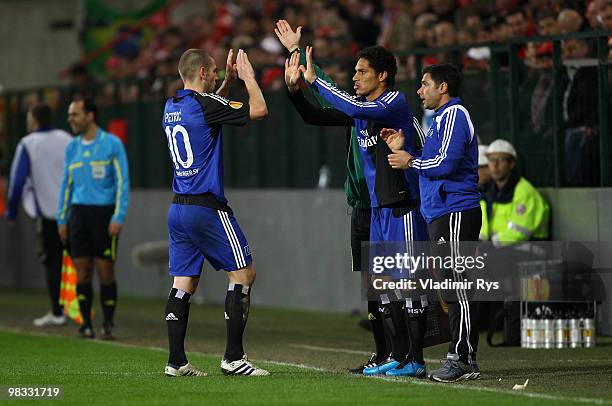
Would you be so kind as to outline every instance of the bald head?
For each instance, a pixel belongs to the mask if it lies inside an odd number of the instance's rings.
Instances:
[[[183,82],[188,82],[196,80],[199,69],[203,67],[208,71],[213,61],[209,54],[205,51],[201,49],[189,49],[183,53],[179,61],[178,68],[179,73]]]
[[[582,16],[576,11],[571,9],[564,9],[558,14],[557,20],[561,33],[566,33],[579,32],[583,22]]]

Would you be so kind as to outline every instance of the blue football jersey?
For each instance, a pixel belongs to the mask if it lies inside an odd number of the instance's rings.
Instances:
[[[179,90],[175,96],[168,99],[166,103],[162,120],[162,124],[167,140],[174,169],[173,191],[178,194],[194,195],[199,194],[211,194],[221,203],[227,203],[224,193],[223,182],[223,159],[221,129],[223,124],[244,126],[249,120],[249,106],[245,103],[232,101],[212,93],[201,93],[191,90]]]

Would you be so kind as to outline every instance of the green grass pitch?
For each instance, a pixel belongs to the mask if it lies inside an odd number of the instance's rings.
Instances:
[[[203,405],[228,404],[346,404],[350,405],[375,404],[475,405],[546,404],[612,404],[612,339],[599,339],[599,346],[593,349],[563,350],[524,350],[517,348],[493,349],[482,343],[478,358],[484,376],[478,381],[446,385],[411,379],[371,378],[348,375],[344,370],[364,360],[371,346],[369,334],[357,328],[355,316],[253,307],[246,337],[246,349],[251,359],[271,372],[270,377],[224,377],[218,369],[225,338],[225,326],[222,306],[192,304],[187,345],[189,361],[211,374],[207,377],[167,378],[162,373],[167,358],[163,300],[124,299],[119,303],[116,341],[84,340],[75,337],[75,324],[60,328],[34,329],[30,322],[46,306],[46,296],[40,293],[14,293],[0,290],[0,305],[4,312],[0,319],[0,386],[63,386],[63,404],[198,404]],[[429,367],[437,367],[437,360],[447,352],[443,345],[425,350]],[[524,382],[528,377],[529,385],[524,392],[511,391],[512,385]]]

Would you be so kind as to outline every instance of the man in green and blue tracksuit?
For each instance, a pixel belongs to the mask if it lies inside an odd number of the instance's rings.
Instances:
[[[369,241],[370,233],[371,211],[369,193],[365,180],[362,161],[359,154],[356,131],[351,118],[342,112],[331,107],[331,105],[316,92],[310,92],[317,106],[308,101],[298,83],[292,83],[287,75],[285,79],[288,89],[287,96],[306,124],[321,126],[336,126],[345,128],[347,150],[346,165],[347,172],[344,187],[348,204],[351,208],[351,227],[350,236],[352,271],[360,273],[362,265],[362,244]],[[378,301],[368,300],[368,319],[371,327],[375,345],[375,351],[365,363],[349,370],[351,373],[362,374],[364,369],[385,361],[391,351],[386,339]],[[275,31],[280,41],[286,48],[292,58],[299,58],[301,64],[306,65],[305,53],[300,50],[301,26],[294,31],[286,20],[278,20]],[[319,66],[315,65],[317,75],[332,83],[333,81]]]
[[[117,285],[115,280],[114,263],[116,259],[117,241],[125,219],[129,198],[129,176],[126,152],[119,138],[99,128],[96,122],[97,110],[92,98],[78,98],[69,105],[68,114],[68,121],[74,133],[78,135],[66,148],[63,177],[59,195],[57,220],[60,239],[68,246],[78,275],[77,286],[77,294],[80,310],[84,321],[78,333],[84,338],[94,338],[91,317],[91,311],[93,295],[92,280],[94,265],[98,272],[100,283],[100,293],[104,319],[101,335],[107,339],[112,339],[113,319],[117,298]]]
[[[407,252],[413,250],[415,242],[427,240],[426,225],[418,209],[419,205],[418,177],[413,170],[396,170],[389,167],[386,158],[391,151],[384,142],[378,142],[380,130],[385,127],[400,129],[407,134],[406,143],[401,147],[416,154],[418,133],[414,128],[414,120],[405,95],[393,89],[397,67],[394,55],[381,46],[367,47],[358,53],[353,79],[356,96],[352,96],[317,75],[312,62],[312,48],[306,48],[307,67],[299,66],[304,75],[305,81],[336,109],[351,118],[357,134],[357,147],[362,162],[371,205],[370,242],[375,243],[370,250],[370,259],[386,255],[391,242],[402,241]],[[405,296],[400,292],[390,291],[380,295],[382,317],[389,328],[391,347],[391,356],[382,362],[363,370],[364,375],[385,374],[391,376],[425,376],[426,370],[423,354],[423,342],[425,329],[427,301],[422,296],[420,301]],[[291,60],[288,65],[295,66]]]

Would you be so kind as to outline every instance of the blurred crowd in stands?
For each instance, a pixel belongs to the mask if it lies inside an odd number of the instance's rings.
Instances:
[[[179,26],[170,25],[171,8],[151,16],[146,24],[154,30],[154,35],[144,42],[141,29],[133,30],[127,27],[121,31],[121,40],[115,42],[112,55],[106,62],[107,78],[112,80],[137,79],[149,80],[152,92],[162,90],[162,78],[176,76],[178,57],[187,48],[205,48],[222,66],[229,48],[246,50],[254,66],[259,67],[259,79],[263,88],[276,89],[283,87],[281,66],[286,55],[273,30],[277,19],[286,19],[292,27],[303,26],[303,44],[313,44],[317,60],[344,59],[347,63],[326,65],[326,70],[341,85],[349,85],[353,56],[358,49],[378,43],[396,52],[417,48],[451,47],[455,45],[482,44],[466,49],[459,58],[466,69],[488,69],[491,55],[490,43],[506,43],[509,39],[589,31],[612,30],[612,0],[524,0],[343,0],[335,1],[311,0],[268,1],[238,0],[232,1],[210,0],[207,15],[191,15]],[[551,66],[552,42],[535,42],[518,49],[520,59],[529,67],[547,67]],[[572,40],[563,42],[563,58],[576,59],[594,56],[595,46],[587,41]],[[76,64],[71,73],[77,87],[87,86],[91,79],[85,65]],[[415,77],[414,58],[400,58],[399,80]],[[423,65],[453,60],[448,49],[423,57]],[[137,88],[121,95],[126,98],[135,97]],[[166,90],[170,93],[175,89],[172,85]]]
[[[42,97],[53,107],[58,106],[61,99],[74,93],[93,94],[101,107],[127,103],[159,100],[171,95],[182,85],[177,72],[178,57],[188,48],[205,48],[217,62],[221,80],[228,49],[245,49],[257,72],[259,82],[264,90],[280,90],[284,89],[283,68],[286,51],[274,35],[275,21],[286,19],[293,28],[302,26],[302,45],[313,45],[316,59],[341,87],[350,88],[355,55],[360,48],[376,44],[387,47],[398,55],[398,82],[418,78],[418,62],[409,50],[438,47],[422,57],[422,65],[444,62],[461,63],[464,73],[472,72],[482,78],[477,80],[485,104],[499,102],[491,100],[489,72],[493,63],[507,73],[509,58],[506,46],[500,52],[498,44],[506,44],[513,39],[586,32],[612,31],[612,0],[284,0],[208,0],[207,14],[190,14],[178,25],[174,24],[173,7],[166,7],[139,24],[122,27],[112,43],[112,52],[105,64],[106,76],[93,78],[86,63],[75,63],[70,70],[71,89],[68,94],[48,89]],[[594,39],[569,39],[561,42],[561,56],[564,64],[561,90],[563,102],[562,115],[564,137],[560,145],[568,164],[563,165],[563,184],[567,186],[597,186],[599,181],[599,166],[598,45]],[[551,149],[553,129],[553,101],[556,77],[552,74],[553,42],[535,39],[531,42],[519,41],[516,51],[521,69],[520,83],[531,86],[520,91],[521,109],[528,110],[525,118],[521,112],[521,126],[529,127],[521,137],[526,138],[536,135]],[[492,134],[482,128],[480,135],[487,142],[509,134]],[[39,98],[39,93],[32,93],[24,99],[26,109]],[[608,54],[612,57],[612,37],[608,37]],[[612,83],[612,69],[608,68],[608,84]],[[170,0],[171,4],[180,4],[182,0]]]

